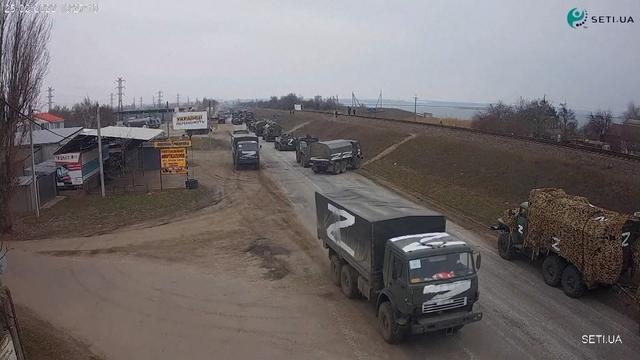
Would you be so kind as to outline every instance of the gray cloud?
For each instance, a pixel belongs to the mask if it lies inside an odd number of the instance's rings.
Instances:
[[[567,9],[578,5],[568,1],[278,1],[150,1],[93,0],[100,7],[96,14],[53,14],[54,26],[50,48],[52,61],[46,85],[56,88],[56,102],[70,104],[86,95],[107,103],[117,76],[127,79],[125,103],[142,96],[147,103],[159,89],[173,102],[178,91],[182,97],[255,98],[294,91],[305,96],[337,94],[347,98],[353,90],[360,97],[376,97],[381,88],[387,98],[409,99],[415,94],[424,99],[489,102],[501,99],[510,102],[520,98],[546,95],[556,102],[567,100],[572,106],[584,109],[622,109],[631,99],[640,102],[640,83],[636,65],[640,62],[640,2],[631,0],[611,2],[581,1],[579,5],[594,15],[632,15],[637,24],[596,24],[587,29],[571,29],[566,22]]]

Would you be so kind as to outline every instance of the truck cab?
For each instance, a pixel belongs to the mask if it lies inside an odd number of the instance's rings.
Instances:
[[[401,340],[404,333],[421,334],[446,329],[455,332],[469,323],[481,320],[483,313],[473,313],[473,306],[479,297],[477,273],[481,260],[480,255],[474,258],[473,250],[464,242],[444,232],[397,237],[390,239],[386,244],[383,269],[383,280],[384,286],[377,296],[378,321],[385,340],[392,343]]]

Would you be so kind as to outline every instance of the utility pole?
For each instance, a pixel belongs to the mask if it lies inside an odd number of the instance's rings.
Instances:
[[[33,134],[33,120],[32,116],[33,112],[31,108],[29,110],[29,120],[28,124],[30,129],[30,143],[32,171],[32,190],[33,198],[35,206],[36,217],[39,218],[40,216],[40,208],[39,195],[35,165],[35,156]]]
[[[120,77],[115,81],[118,83],[117,89],[118,91],[118,103],[119,121],[122,122],[122,113],[123,107],[122,98],[124,94],[123,92],[124,88],[123,83],[126,81]]]
[[[415,95],[414,98],[414,121],[417,120],[417,95]]]
[[[111,109],[113,109],[114,101],[114,94],[112,93],[110,93],[110,105]]]
[[[167,138],[170,138],[170,121],[168,121],[166,122],[167,128]],[[168,111],[169,107],[169,103],[167,100],[166,104],[166,108]],[[162,114],[162,121],[164,121],[164,111]]]
[[[47,94],[48,102],[48,109],[49,113],[52,109],[53,105],[53,93],[54,89],[52,87],[48,87],[47,92],[48,90],[48,96]]]
[[[100,177],[101,191],[101,195],[104,199],[105,195],[104,175],[103,158],[102,140],[101,133],[100,110],[99,103],[97,106],[97,125],[98,145],[99,163]]]
[[[178,93],[176,97],[177,103],[176,101],[177,105],[175,106],[179,107],[180,103],[180,94]]]
[[[158,107],[161,108],[162,106],[163,101],[162,100],[163,93],[162,91],[158,91]]]
[[[143,104],[142,97],[140,97],[139,100],[139,105],[141,109],[143,108]]]
[[[132,103],[134,110],[136,107],[136,99],[137,98],[133,97],[133,101]]]

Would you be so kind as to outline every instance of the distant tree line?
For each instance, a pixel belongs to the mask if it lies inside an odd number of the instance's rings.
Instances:
[[[599,110],[589,115],[588,122],[581,127],[576,120],[575,111],[568,107],[566,103],[562,103],[555,107],[544,98],[531,100],[521,99],[517,104],[511,105],[500,102],[491,105],[486,109],[479,112],[472,117],[472,128],[506,134],[555,140],[559,137],[564,140],[578,137],[602,141],[607,134],[613,121],[613,116],[610,110]],[[623,114],[623,120],[630,119],[640,119],[640,108],[633,103],[629,103],[627,110]]]
[[[96,128],[97,124],[96,109],[97,103],[86,96],[81,103],[77,103],[70,107],[56,105],[51,109],[50,113],[64,118],[65,122],[65,127],[77,127]],[[110,107],[105,105],[100,105],[101,125],[103,127],[116,124],[117,118]]]
[[[293,93],[288,94],[280,97],[272,96],[267,100],[257,100],[243,103],[242,105],[266,108],[288,110],[294,109],[294,104],[301,104],[303,109],[312,110],[334,110],[340,106],[336,100],[336,98],[324,98],[318,95],[311,98],[306,99]]]

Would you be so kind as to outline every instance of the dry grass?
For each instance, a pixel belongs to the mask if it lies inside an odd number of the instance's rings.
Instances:
[[[69,196],[52,207],[42,211],[39,220],[32,215],[17,218],[14,225],[14,233],[10,236],[10,240],[28,240],[46,238],[63,237],[89,236],[112,231],[121,227],[151,220],[159,220],[170,216],[179,215],[204,207],[215,201],[216,196],[212,189],[201,187],[195,190],[178,189],[144,193],[132,193],[121,195],[114,195],[102,198],[98,195],[79,195]]]
[[[526,199],[531,189],[541,187],[560,187],[571,193],[588,197],[593,203],[610,209],[630,213],[640,204],[640,192],[634,179],[618,169],[608,167],[604,161],[600,167],[543,153],[530,153],[494,138],[491,142],[487,137],[482,143],[465,139],[423,135],[409,141],[384,158],[367,166],[367,170],[386,180],[453,207],[465,214],[485,223],[491,223],[508,206],[513,206]]]

